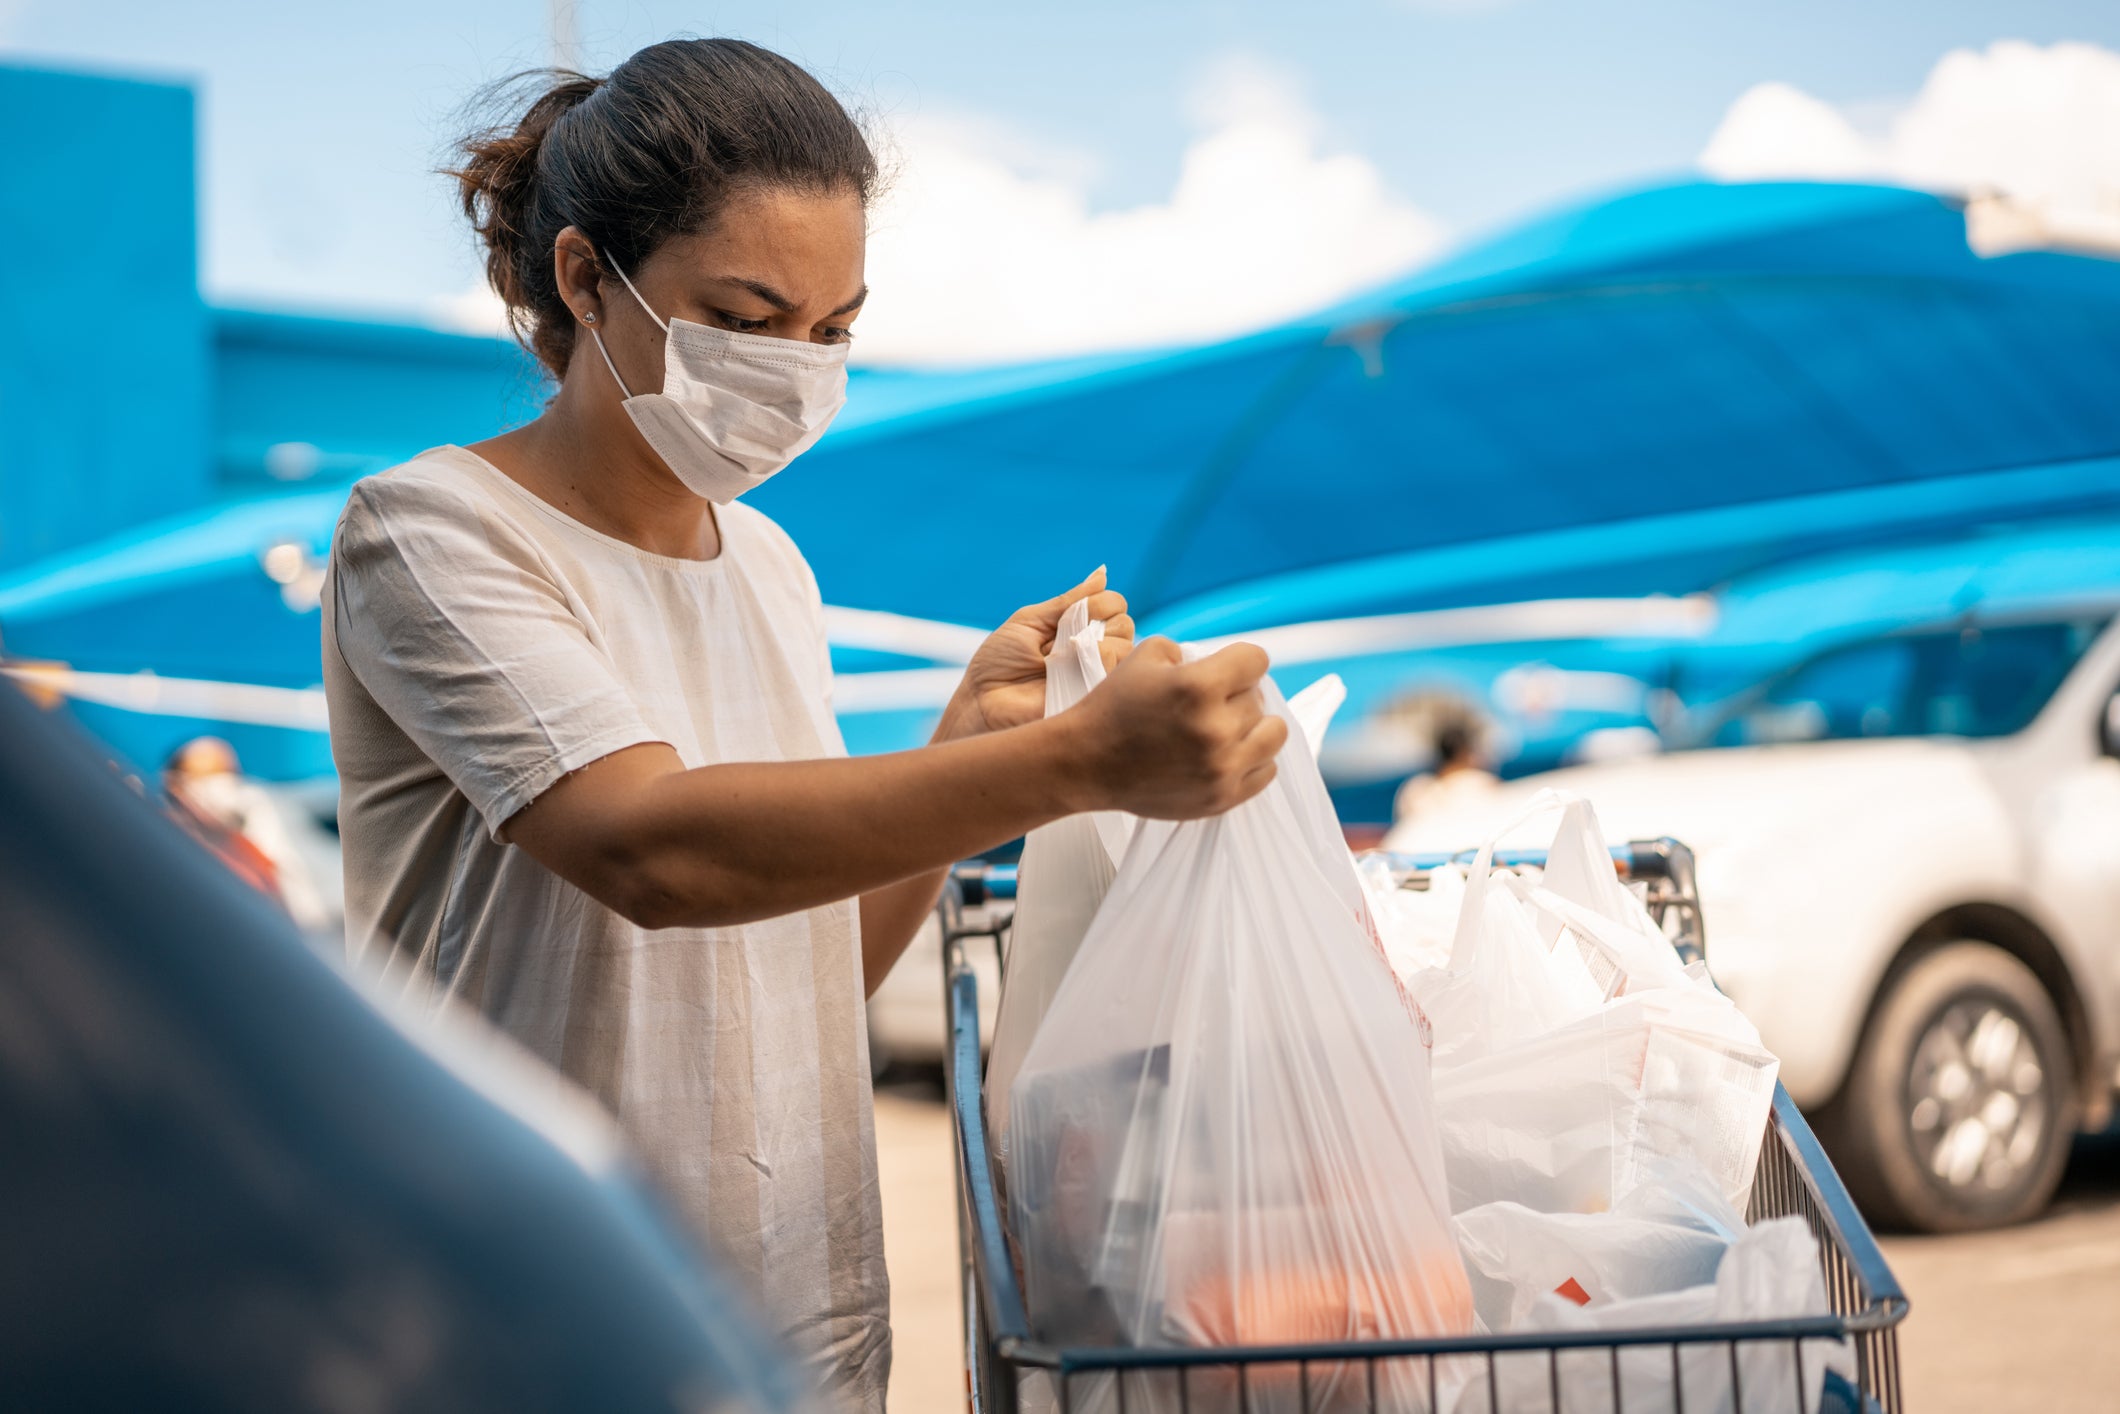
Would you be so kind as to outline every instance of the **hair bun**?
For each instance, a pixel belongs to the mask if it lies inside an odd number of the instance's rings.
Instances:
[[[508,308],[510,321],[520,338],[528,334],[526,317],[534,299],[524,280],[524,258],[530,254],[538,163],[552,129],[566,116],[605,85],[605,78],[554,68],[518,75],[485,95],[494,102],[506,102],[526,86],[542,83],[542,89],[515,122],[483,128],[460,141],[462,164],[447,171],[458,182],[460,203],[485,249],[485,268],[490,285]]]

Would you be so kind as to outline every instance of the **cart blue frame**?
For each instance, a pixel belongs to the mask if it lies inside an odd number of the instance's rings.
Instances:
[[[1752,1221],[1790,1215],[1802,1217],[1818,1240],[1833,1315],[1799,1319],[1572,1333],[1546,1333],[1218,1348],[1057,1348],[1034,1339],[1004,1232],[983,1113],[978,984],[965,947],[982,939],[1003,950],[1016,881],[1014,865],[969,864],[956,870],[941,906],[945,997],[950,1039],[944,1066],[958,1162],[960,1252],[969,1390],[974,1414],[1017,1414],[1019,1369],[1051,1371],[1062,1414],[1073,1409],[1081,1376],[1112,1375],[1119,1414],[1126,1414],[1130,1386],[1153,1378],[1176,1390],[1181,1411],[1194,1408],[1194,1376],[1214,1371],[1235,1388],[1236,1409],[1249,1413],[1251,1372],[1265,1366],[1295,1371],[1304,1414],[1311,1414],[1312,1367],[1362,1366],[1365,1387],[1353,1400],[1344,1389],[1332,1395],[1333,1408],[1379,1409],[1376,1371],[1381,1362],[1417,1362],[1428,1390],[1427,1409],[1437,1410],[1437,1361],[1449,1356],[1485,1363],[1488,1414],[1504,1414],[1497,1362],[1544,1359],[1548,1398],[1537,1408],[1569,1414],[1560,1362],[1565,1352],[1604,1352],[1611,1372],[1611,1411],[1626,1411],[1620,1352],[1651,1347],[1669,1348],[1675,1414],[1687,1408],[1680,1352],[1705,1346],[1726,1347],[1730,1365],[1729,1400],[1735,1414],[1783,1414],[1745,1400],[1739,1348],[1776,1343],[1788,1347],[1799,1392],[1806,1389],[1806,1342],[1843,1342],[1853,1350],[1856,1384],[1830,1379],[1819,1407],[1904,1414],[1896,1336],[1909,1304],[1865,1223],[1818,1141],[1785,1090],[1777,1087],[1749,1210]],[[1704,956],[1705,939],[1690,850],[1669,839],[1631,843],[1612,850],[1619,873],[1643,887],[1646,902],[1683,956]],[[1470,861],[1467,854],[1393,857],[1394,872],[1410,887],[1435,868]],[[1499,854],[1500,866],[1538,865],[1543,852]],[[1202,1412],[1228,1395],[1198,1401]]]

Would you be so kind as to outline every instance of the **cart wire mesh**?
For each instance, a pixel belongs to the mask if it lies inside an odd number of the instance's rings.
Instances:
[[[1056,1348],[1034,1338],[1003,1226],[983,1112],[979,985],[966,949],[981,942],[1004,953],[1015,884],[1014,866],[975,864],[957,870],[941,906],[945,1000],[950,1034],[944,1068],[958,1161],[959,1231],[968,1392],[975,1414],[1018,1414],[1021,1374],[1045,1381],[1040,1398],[1060,1410],[1152,1414],[1337,1414],[1341,1411],[1419,1410],[1453,1414],[1633,1414],[1637,1411],[1752,1414],[1904,1410],[1895,1332],[1909,1304],[1823,1149],[1785,1090],[1777,1086],[1747,1215],[1751,1222],[1799,1217],[1817,1240],[1832,1315],[1795,1319],[1602,1330],[1236,1347]],[[1690,851],[1672,840],[1616,846],[1613,859],[1684,957],[1703,957],[1705,940]],[[1430,871],[1471,861],[1467,854],[1393,857],[1393,874],[1404,887],[1422,888]],[[1497,856],[1497,867],[1537,867],[1544,854],[1520,851]]]

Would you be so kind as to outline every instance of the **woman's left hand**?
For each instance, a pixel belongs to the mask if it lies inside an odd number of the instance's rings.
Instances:
[[[1043,718],[1045,702],[1045,660],[1055,638],[1061,616],[1076,600],[1089,597],[1091,617],[1105,624],[1101,652],[1107,672],[1133,647],[1135,628],[1122,595],[1105,588],[1106,570],[1101,566],[1086,581],[1058,597],[1019,610],[988,638],[973,656],[935,734],[938,742],[1023,725]]]

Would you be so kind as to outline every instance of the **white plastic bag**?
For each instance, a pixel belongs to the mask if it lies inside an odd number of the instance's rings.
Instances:
[[[1611,1208],[1660,1167],[1674,1160],[1696,1160],[1705,1167],[1733,1208],[1747,1201],[1778,1067],[1771,1053],[1675,1023],[1667,994],[1648,992],[1622,998],[1577,1023],[1461,1065],[1438,1069],[1435,1084],[1438,1121],[1447,1158],[1455,1212],[1493,1201],[1514,1201],[1543,1212],[1600,1212]]]
[[[1494,839],[1479,850],[1465,882],[1447,964],[1404,979],[1433,1025],[1438,1069],[1473,1060],[1546,1035],[1595,1013],[1606,995],[1574,948],[1555,948],[1540,936],[1536,919],[1515,895],[1516,875],[1493,869]],[[1562,803],[1559,794],[1544,790],[1496,836]]]
[[[1096,812],[1063,818],[1029,833],[1019,862],[1017,901],[1010,932],[1000,1005],[986,1069],[984,1093],[994,1156],[1006,1176],[1008,1164],[1009,1093],[1028,1047],[1111,884],[1137,822],[1122,812]],[[1051,717],[1081,701],[1105,677],[1100,648],[1104,635],[1103,622],[1091,619],[1086,597],[1065,610],[1047,659],[1045,716]],[[1287,703],[1291,719],[1300,728],[1314,762],[1327,727],[1346,697],[1344,681],[1330,673],[1309,685]]]
[[[1691,1164],[1658,1172],[1655,1181],[1638,1186],[1609,1213],[1541,1213],[1512,1202],[1491,1203],[1460,1214],[1455,1223],[1481,1320],[1493,1331],[1529,1330],[1535,1305],[1556,1295],[1590,1308],[1711,1283],[1726,1250],[1744,1229],[1744,1222],[1700,1167]]]
[[[1447,968],[1458,918],[1465,894],[1465,878],[1454,868],[1439,868],[1429,873],[1425,890],[1402,889],[1393,875],[1390,855],[1369,852],[1356,858],[1357,872],[1362,881],[1390,963],[1396,976],[1407,980],[1426,970]]]
[[[1319,774],[1304,742],[1292,739],[1266,792],[1220,817],[1185,823],[1144,821],[1018,1075],[1012,1098],[1014,1166],[1008,1193],[1034,1330],[1052,1343],[1217,1345],[1435,1335],[1470,1329],[1471,1298],[1448,1224],[1445,1179],[1432,1125],[1428,1056],[1417,1011],[1393,981]],[[1263,1414],[1297,1407],[1296,1372],[1265,1369],[1249,1385],[1251,1408]],[[1412,1411],[1426,1399],[1417,1370],[1380,1368],[1379,1407]],[[1318,1408],[1360,1387],[1362,1371],[1315,1366],[1308,1378]],[[1162,1408],[1163,1394],[1129,1383],[1129,1408]],[[1106,1400],[1104,1395],[1077,1387],[1076,1408]],[[1270,683],[1263,686],[1271,710],[1288,715]]]
[[[1559,1381],[1560,1409],[1572,1414],[1715,1414],[1742,1409],[1811,1413],[1820,1410],[1828,1372],[1847,1382],[1855,1366],[1843,1341],[1811,1338],[1801,1342],[1802,1383],[1799,1388],[1797,1341],[1779,1340],[1739,1343],[1734,1365],[1728,1342],[1679,1345],[1677,1364],[1683,1401],[1673,1395],[1673,1346],[1655,1343],[1620,1348],[1616,1358],[1606,1348],[1563,1351],[1550,1363],[1545,1353],[1497,1357],[1492,1395],[1483,1370],[1463,1387],[1454,1405],[1458,1413],[1546,1414],[1554,1408],[1553,1383]],[[1521,1328],[1542,1331],[1625,1330],[1831,1315],[1817,1243],[1801,1219],[1785,1216],[1739,1234],[1722,1256],[1712,1283],[1647,1297],[1581,1305],[1552,1295],[1536,1302]],[[1613,1402],[1615,1377],[1620,1385],[1620,1403]]]
[[[1069,816],[1029,832],[1019,861],[1018,893],[984,1088],[992,1147],[1005,1176],[1008,1168],[1009,1093],[1024,1056],[1113,879],[1134,829],[1134,818],[1116,811]],[[1087,597],[1065,610],[1047,659],[1045,715],[1052,716],[1076,704],[1104,679],[1100,649],[1104,623],[1090,618]]]
[[[1347,690],[1343,679],[1338,674],[1326,674],[1296,693],[1288,701],[1289,715],[1307,742],[1312,760],[1318,759],[1326,733],[1332,720],[1346,700]]]
[[[1449,967],[1415,974],[1407,985],[1435,1025],[1436,1104],[1456,1212],[1504,1200],[1546,1213],[1605,1212],[1659,1167],[1698,1161],[1733,1208],[1745,1210],[1779,1067],[1742,1014],[1703,977],[1685,970],[1639,902],[1617,881],[1589,805],[1545,791],[1509,829],[1542,810],[1566,805],[1545,873],[1535,879],[1491,869],[1492,841],[1482,850],[1470,876]]]

